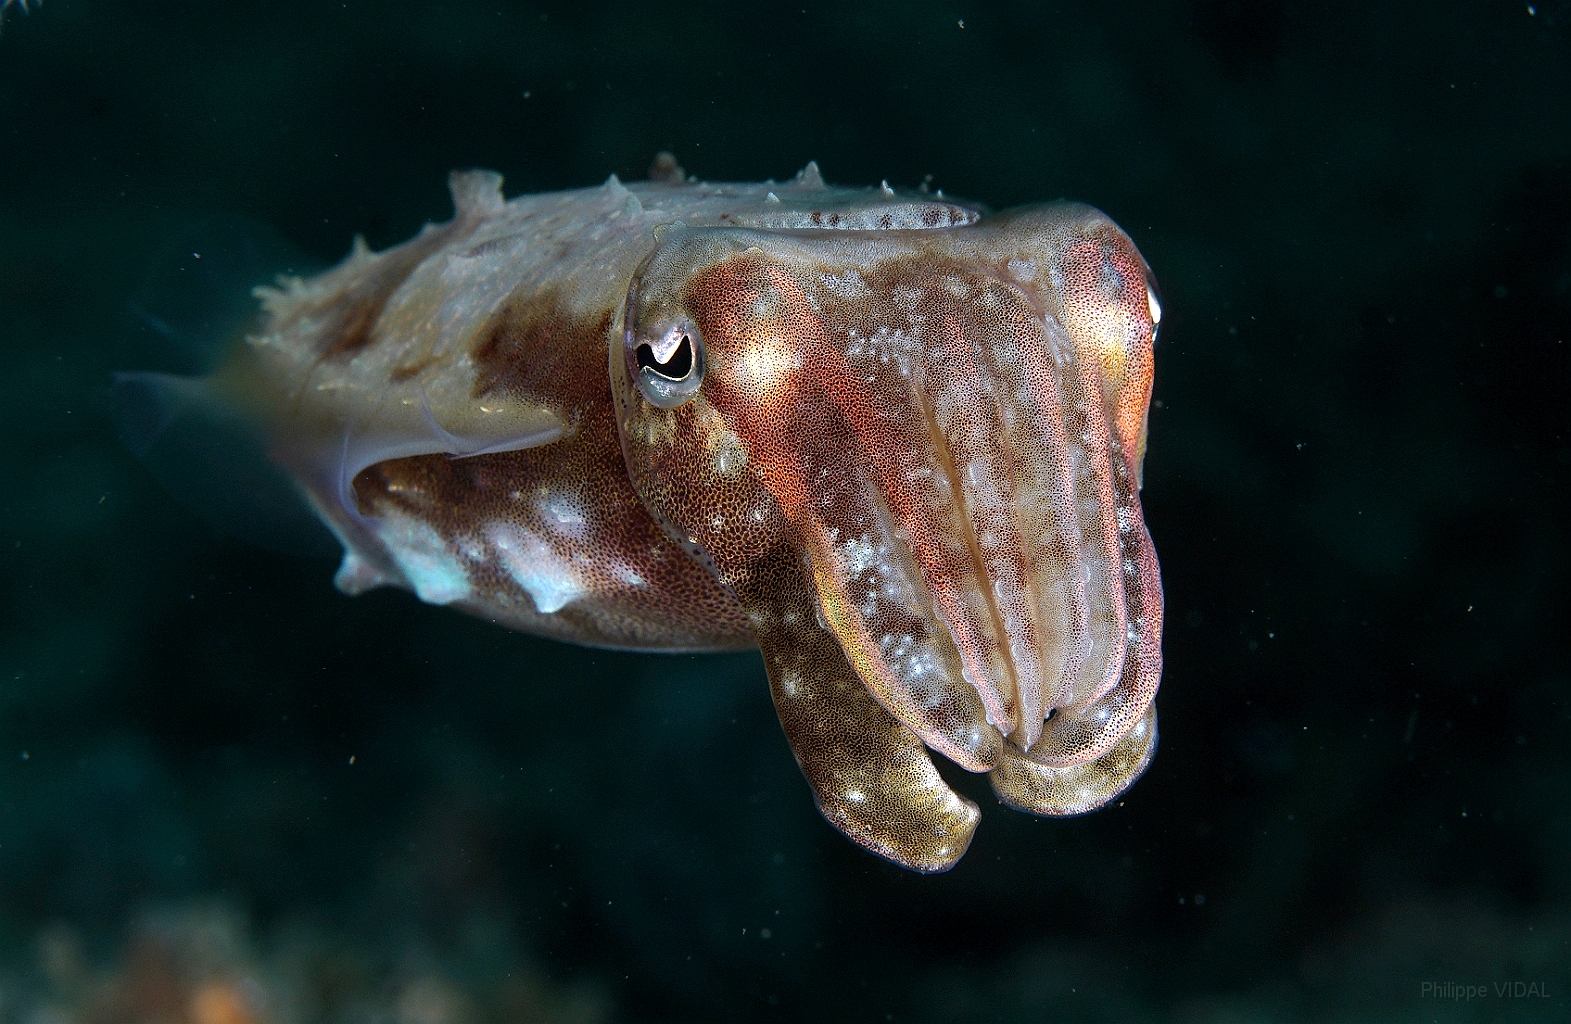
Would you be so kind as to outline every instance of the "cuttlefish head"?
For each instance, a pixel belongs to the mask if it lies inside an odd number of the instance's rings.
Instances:
[[[971,771],[988,771],[1002,801],[1038,814],[1069,815],[1094,809],[1124,790],[1148,763],[1156,734],[1152,702],[1160,676],[1161,585],[1138,497],[1160,305],[1147,267],[1128,237],[1095,209],[1061,203],[1015,211],[945,231],[784,233],[672,228],[632,281],[611,372],[627,466],[644,503],[670,534],[735,592],[755,628],[785,730],[826,818],[867,848],[918,871],[945,870],[962,855],[976,823],[976,806],[950,790],[927,756],[931,748]]]

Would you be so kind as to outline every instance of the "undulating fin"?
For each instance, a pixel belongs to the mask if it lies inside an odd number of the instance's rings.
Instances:
[[[257,423],[236,412],[210,379],[144,372],[117,374],[112,388],[117,424],[128,447],[147,464],[157,480],[187,508],[220,533],[282,553],[331,558],[338,545],[284,469],[268,458],[268,439]]]
[[[221,213],[178,229],[147,261],[148,268],[126,307],[144,331],[148,361],[176,373],[199,374],[212,373],[259,319],[260,311],[252,292],[255,286],[283,275],[310,275],[322,269],[318,262],[305,256],[268,225],[240,215]]]
[[[331,557],[336,545],[285,470],[267,458],[267,431],[218,386],[221,365],[243,347],[243,335],[260,320],[252,287],[281,273],[312,273],[318,268],[267,225],[237,215],[217,215],[179,229],[161,248],[127,306],[143,332],[135,344],[153,353],[147,361],[198,377],[154,372],[122,373],[114,378],[111,398],[121,438],[178,501],[221,533],[283,553]]]
[[[455,435],[436,421],[427,398],[423,395],[399,418],[383,417],[360,424],[332,421],[313,431],[295,430],[278,433],[271,447],[273,459],[316,483],[316,490],[334,495],[343,512],[353,519],[361,517],[352,493],[353,478],[369,466],[394,459],[441,454],[461,458],[534,448],[562,438],[567,426],[555,413],[543,408],[517,411],[494,436]]]
[[[353,518],[360,516],[351,497],[351,482],[360,469],[388,459],[434,454],[461,457],[533,447],[562,437],[567,425],[554,411],[501,397],[483,402],[470,401],[466,382],[409,375],[393,384],[384,375],[372,402],[356,387],[316,387],[311,368],[339,354],[353,358],[370,342],[372,329],[389,298],[430,255],[454,240],[466,237],[504,207],[500,174],[471,170],[449,176],[456,217],[445,225],[429,225],[412,241],[375,254],[357,237],[347,258],[328,272],[305,279],[303,262],[266,228],[234,219],[200,225],[179,239],[166,267],[154,272],[132,308],[144,325],[175,348],[173,364],[208,373],[201,379],[142,373],[117,377],[115,391],[123,435],[169,488],[219,529],[274,549],[331,553],[327,532],[309,512],[309,505],[288,475]],[[277,373],[279,358],[299,374]]]

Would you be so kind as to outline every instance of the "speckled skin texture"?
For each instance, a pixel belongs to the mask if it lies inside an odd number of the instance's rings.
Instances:
[[[863,847],[919,872],[946,870],[966,851],[979,813],[935,771],[929,749],[990,778],[1003,802],[1040,815],[1082,814],[1115,797],[1146,768],[1156,741],[1154,698],[1161,672],[1161,582],[1138,496],[1159,304],[1146,266],[1126,235],[1096,210],[1066,202],[993,214],[935,195],[827,188],[812,165],[788,184],[714,185],[687,180],[668,162],[650,182],[503,200],[497,175],[454,174],[455,219],[379,255],[362,247],[321,277],[259,290],[268,319],[214,386],[269,424],[273,457],[292,473],[346,548],[337,583],[350,594],[389,583],[519,629],[583,643],[650,650],[762,649],[781,722],[826,819]]]

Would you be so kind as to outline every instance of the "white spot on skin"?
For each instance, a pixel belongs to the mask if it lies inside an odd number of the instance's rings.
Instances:
[[[779,674],[779,684],[782,692],[789,697],[796,697],[800,679],[798,673],[790,669],[782,669]]]
[[[847,576],[854,578],[882,561],[882,552],[868,538],[849,538],[839,546],[842,562]]]
[[[633,587],[641,587],[647,584],[647,580],[637,572],[633,566],[627,563],[618,561],[614,565],[612,572],[616,578]]]
[[[467,598],[472,592],[466,568],[441,535],[428,523],[393,510],[387,510],[378,521],[376,532],[405,579],[423,602],[443,606]]]
[[[851,300],[867,297],[871,291],[862,275],[852,267],[839,274],[822,274],[821,281],[826,290],[839,298]]]
[[[483,532],[497,550],[501,563],[513,580],[529,594],[539,612],[543,614],[554,613],[588,593],[569,563],[557,556],[546,543],[526,530],[521,530],[506,524],[490,524]]]
[[[539,504],[540,511],[547,521],[556,525],[560,533],[577,538],[582,538],[585,519],[582,513],[568,496],[559,494],[548,494]]]
[[[754,317],[761,319],[766,319],[770,317],[778,306],[780,299],[779,291],[767,286],[759,289],[751,306],[751,311]]]
[[[802,354],[782,339],[770,342],[750,344],[737,358],[736,375],[754,395],[761,395],[773,392],[784,378],[802,366]]]
[[[710,435],[713,448],[713,465],[716,473],[726,476],[734,475],[744,469],[748,461],[747,454],[736,434],[722,424]]]

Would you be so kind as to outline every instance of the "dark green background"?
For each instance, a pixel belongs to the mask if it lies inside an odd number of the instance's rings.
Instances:
[[[0,979],[25,976],[40,927],[66,920],[105,962],[147,905],[221,899],[264,935],[300,920],[369,949],[421,944],[465,970],[514,957],[558,981],[599,985],[620,1020],[1559,1020],[1571,1015],[1571,685],[1568,669],[1571,272],[1571,3],[1461,3],[739,4],[49,0],[0,32]],[[448,214],[447,170],[495,167],[512,194],[638,177],[661,148],[709,180],[784,178],[815,157],[832,183],[934,184],[997,206],[1067,196],[1101,206],[1135,237],[1166,298],[1144,498],[1168,590],[1161,744],[1152,768],[1119,805],[1084,819],[1045,822],[1001,809],[982,781],[948,773],[984,807],[975,845],[952,874],[918,878],[864,855],[820,821],[778,729],[757,657],[657,657],[592,652],[505,632],[390,591],[348,600],[331,590],[332,563],[276,556],[219,536],[171,499],[119,444],[108,410],[111,372],[179,362],[132,308],[195,225],[221,216],[267,225],[319,266],[340,258],[356,231],[381,248]],[[1543,981],[1552,999],[1457,1004],[1420,996],[1425,981]]]

